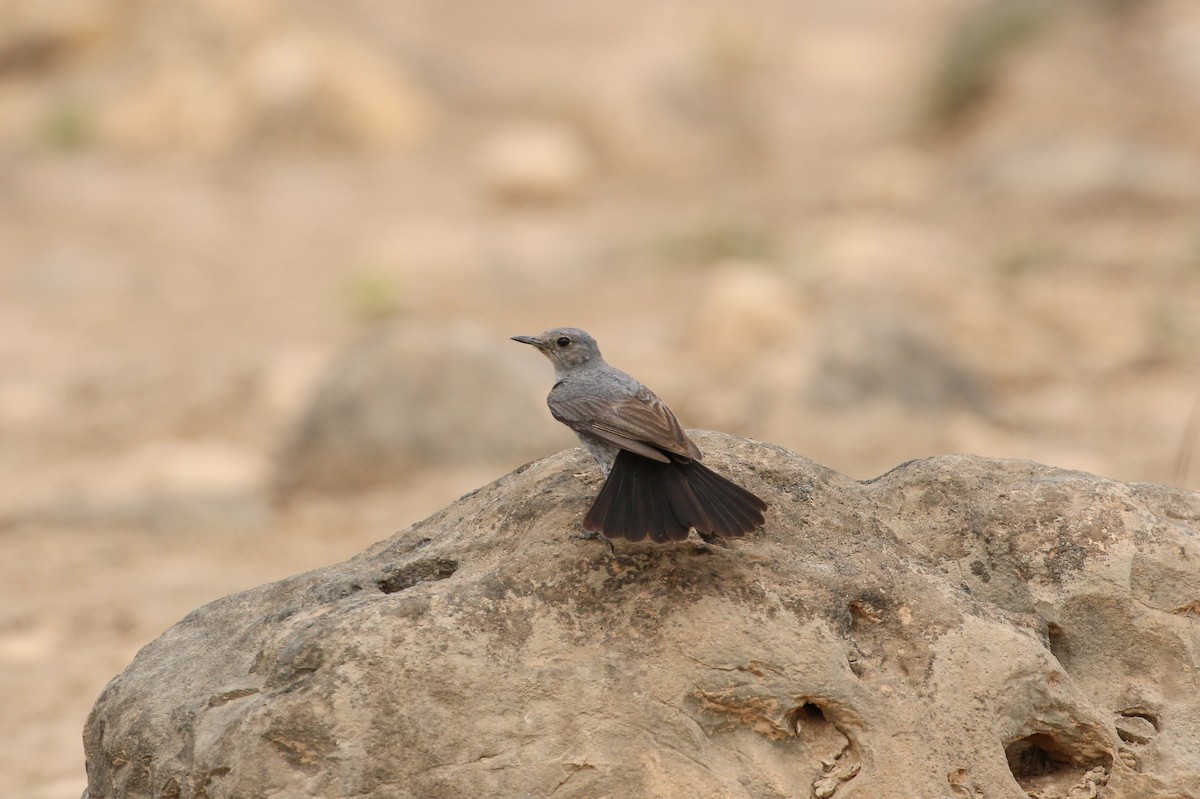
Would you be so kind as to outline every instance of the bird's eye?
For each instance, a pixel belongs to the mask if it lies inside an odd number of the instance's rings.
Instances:
[[[564,336],[560,336],[556,341],[557,347],[564,348],[570,345],[571,341],[570,337]]]

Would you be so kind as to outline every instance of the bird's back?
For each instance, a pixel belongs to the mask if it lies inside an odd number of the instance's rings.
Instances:
[[[686,458],[700,458],[699,450],[686,434],[672,411],[657,395],[630,375],[603,362],[599,361],[565,373],[552,389],[547,399],[552,415],[559,421],[570,427],[587,443],[589,438],[602,440],[618,447],[654,457],[646,447]],[[654,459],[667,459],[662,454]]]

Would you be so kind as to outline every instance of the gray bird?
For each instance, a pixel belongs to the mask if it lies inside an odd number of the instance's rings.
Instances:
[[[700,464],[701,454],[666,404],[639,381],[605,362],[593,337],[578,328],[556,328],[537,336],[513,336],[512,340],[534,346],[553,362],[557,379],[546,400],[553,417],[573,430],[608,477],[583,521],[583,528],[611,539],[664,542],[685,540],[693,527],[703,537],[740,537],[762,525],[767,504],[757,496]]]

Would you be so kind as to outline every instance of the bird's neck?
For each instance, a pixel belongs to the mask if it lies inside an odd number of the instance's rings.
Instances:
[[[556,383],[577,379],[582,376],[590,374],[602,369],[607,365],[603,360],[596,359],[585,363],[578,363],[563,367],[556,367],[556,374],[555,372]]]

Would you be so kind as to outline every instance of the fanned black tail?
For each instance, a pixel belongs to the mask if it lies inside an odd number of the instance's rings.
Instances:
[[[693,527],[700,533],[730,538],[740,537],[762,525],[767,504],[755,495],[693,460],[662,463],[622,449],[618,454],[608,477],[583,521],[584,529],[602,534],[607,538],[640,542],[648,537],[656,543],[685,540]]]

